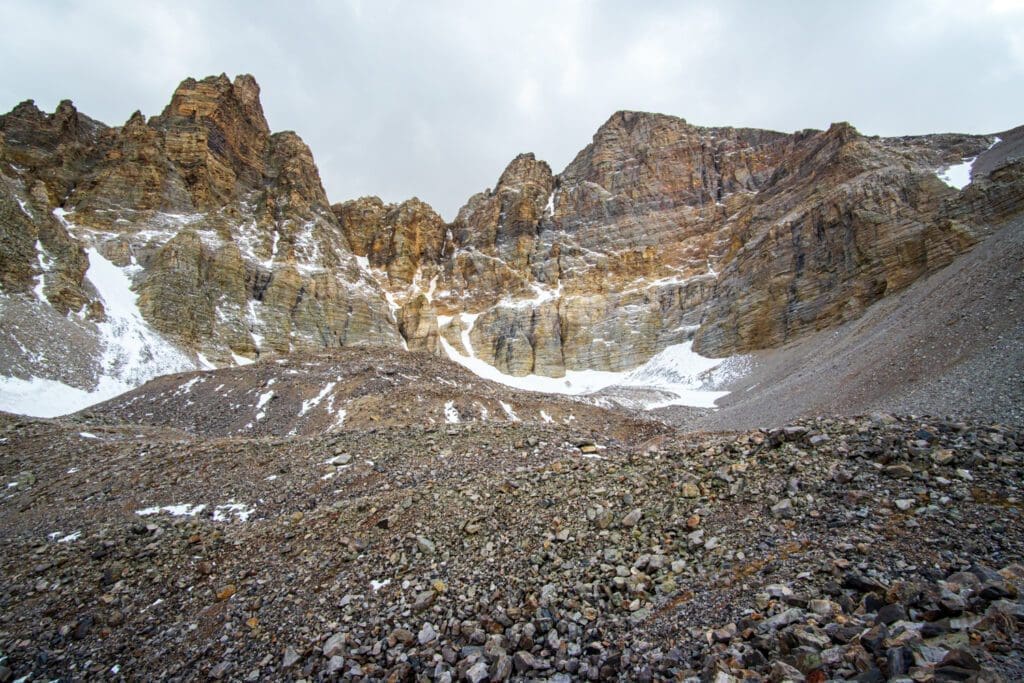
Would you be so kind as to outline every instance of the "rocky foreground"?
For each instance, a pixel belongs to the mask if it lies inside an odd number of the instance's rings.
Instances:
[[[438,681],[567,680],[1020,680],[1024,674],[1021,658],[1024,431],[976,422],[876,415],[861,418],[807,420],[778,429],[725,434],[683,434],[652,422],[607,437],[597,418],[569,423],[464,424],[357,429],[316,436],[243,438],[190,435],[166,426],[89,423],[86,417],[42,422],[5,416],[0,422],[0,535],[0,680],[434,680]]]

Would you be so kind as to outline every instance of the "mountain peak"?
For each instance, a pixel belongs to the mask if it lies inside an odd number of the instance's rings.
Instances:
[[[240,119],[264,135],[269,135],[270,130],[261,106],[259,85],[251,75],[243,74],[236,77],[234,83],[224,74],[217,76],[210,76],[198,81],[191,77],[183,80],[176,89],[169,103],[162,114],[162,118],[181,117],[197,120],[209,119],[217,121],[227,118]]]

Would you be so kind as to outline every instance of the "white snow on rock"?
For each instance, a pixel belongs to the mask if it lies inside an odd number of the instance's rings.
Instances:
[[[36,297],[41,303],[47,303],[44,293],[46,273],[49,273],[52,267],[52,260],[42,246],[38,238],[35,243],[35,248],[37,255],[37,259],[40,270],[37,283],[33,290]]]
[[[936,173],[937,177],[949,186],[960,191],[972,182],[972,176],[973,166],[979,156],[975,156],[964,160],[959,164],[952,165],[943,169],[939,169]],[[1002,141],[997,135],[987,149],[991,149]]]
[[[252,364],[256,361],[239,355],[231,351],[231,356],[235,363],[239,366],[243,366]]]
[[[721,366],[730,369],[729,376],[742,373],[745,366],[741,356],[728,359],[705,358],[692,350],[692,341],[669,346],[643,365],[630,371],[616,372],[592,370],[567,371],[562,379],[529,374],[521,377],[507,375],[475,356],[465,356],[457,352],[442,336],[439,341],[448,357],[482,378],[523,390],[545,393],[571,395],[587,395],[614,386],[654,389],[665,394],[666,398],[641,403],[643,409],[653,409],[670,405],[680,405],[713,408],[716,400],[730,392],[713,390],[709,387],[718,384],[724,377],[716,376],[713,371]],[[464,344],[472,353],[468,332],[464,332]]]
[[[314,398],[303,401],[300,411],[298,414],[300,417],[304,415],[319,404],[334,388],[337,383],[333,381],[326,384],[319,394]]]
[[[145,322],[137,306],[137,296],[132,290],[128,268],[120,268],[105,258],[94,248],[87,248],[89,266],[85,277],[94,287],[103,303],[106,319],[95,325],[102,354],[99,360],[97,384],[90,390],[73,387],[61,381],[38,377],[27,378],[0,377],[0,410],[39,417],[54,417],[72,413],[130,390],[157,376],[196,369],[196,364],[190,357],[166,340]],[[35,293],[40,302],[45,302],[42,292],[45,274],[52,264],[39,243],[36,247],[41,271]],[[54,215],[70,228],[64,212],[55,210]]]
[[[270,390],[260,395],[256,407],[257,414],[256,415],[256,420],[259,421],[265,418],[266,414],[265,406],[274,396],[274,391]]]
[[[939,179],[954,189],[961,190],[971,182],[971,171],[974,163],[977,157],[972,157],[959,164],[953,165],[944,169],[940,169],[936,174]]]
[[[231,521],[232,518],[240,522],[245,522],[255,512],[255,508],[242,503],[238,503],[230,501],[226,504],[222,505],[218,505],[214,508],[213,521]]]
[[[137,295],[132,291],[130,276],[104,257],[95,248],[88,248],[87,252],[90,264],[86,276],[99,293],[104,305],[106,320],[98,325],[105,348],[102,362],[105,374],[115,377],[126,385],[126,390],[135,387],[156,376],[196,369],[195,363],[186,355],[167,341],[145,322],[137,306]]]
[[[509,420],[513,422],[517,422],[521,420],[516,414],[513,409],[511,405],[503,401],[498,401]]]
[[[127,390],[123,385],[109,378],[101,378],[100,384],[92,393],[58,381],[35,377],[28,380],[14,377],[0,377],[0,409],[12,413],[48,418],[64,415],[75,412],[95,403],[111,398]]]
[[[140,516],[148,516],[156,514],[163,513],[173,516],[194,516],[200,513],[207,508],[205,504],[194,505],[188,504],[176,504],[178,505],[160,506],[155,506],[137,510],[136,514]]]
[[[446,401],[444,408],[444,412],[446,423],[453,424],[461,422],[460,414],[454,405],[454,400]]]

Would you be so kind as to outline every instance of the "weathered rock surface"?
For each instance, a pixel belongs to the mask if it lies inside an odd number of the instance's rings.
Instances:
[[[439,319],[440,335],[463,353],[469,350],[456,341],[467,328],[475,355],[507,373],[559,376],[569,369],[621,370],[634,367],[668,345],[693,339],[699,352],[717,356],[776,346],[802,335],[856,318],[872,303],[943,267],[997,225],[1020,213],[1024,200],[1020,160],[999,150],[1016,145],[1020,130],[1006,133],[997,145],[994,137],[947,135],[884,139],[863,136],[848,124],[790,135],[761,130],[697,127],[675,117],[622,111],[611,118],[559,176],[531,154],[515,158],[494,187],[471,198],[451,225],[450,240],[433,264],[419,252],[419,281],[432,283],[427,301],[412,301],[425,287],[395,290],[399,306],[411,306],[405,328],[424,334],[413,321]],[[979,154],[979,175],[960,193],[938,179],[935,170]],[[361,234],[395,234],[380,204],[357,209]],[[370,261],[390,274],[390,263],[402,264],[405,283],[418,279],[406,267],[408,256],[396,256],[390,261]]]
[[[393,206],[373,197],[329,205],[310,151],[294,133],[271,133],[262,112],[257,83],[249,76],[183,81],[162,113],[147,120],[137,112],[121,127],[109,128],[78,113],[68,101],[46,115],[28,101],[0,119],[0,278],[4,293],[43,300],[58,312],[102,321],[103,305],[86,276],[88,246],[130,272],[144,320],[167,338],[220,364],[236,358],[373,343],[443,353],[441,339],[463,354],[472,353],[506,373],[562,376],[566,370],[634,368],[668,345],[691,340],[703,354],[719,356],[774,346],[858,317],[866,307],[945,265],[1024,207],[1024,164],[1019,157],[1021,128],[995,136],[941,135],[883,139],[860,135],[849,123],[789,134],[761,130],[699,127],[669,115],[617,112],[560,174],[530,153],[514,158],[492,188],[471,197],[450,225],[417,198]],[[938,179],[936,170],[978,156],[973,182],[959,192]]]
[[[808,420],[776,428],[728,434],[683,434],[599,411],[549,425],[526,413],[523,422],[426,425],[418,412],[381,427],[355,427],[291,437],[261,432],[227,437],[216,419],[197,424],[195,434],[134,420],[120,425],[114,413],[50,421],[18,420],[0,413],[0,538],[0,646],[11,678],[50,679],[90,675],[134,679],[204,678],[427,680],[1020,680],[1024,669],[1021,477],[1024,473],[1024,434],[1017,428],[985,422],[892,416]],[[215,380],[238,393],[237,376],[285,378],[290,367],[264,360],[251,367],[218,370],[202,387],[161,396],[167,414],[187,413]],[[297,406],[292,395],[266,403],[270,413]],[[338,371],[344,384],[360,374],[355,364]],[[427,369],[430,355],[408,355]]]
[[[187,351],[199,352],[216,363],[231,363],[233,358],[365,344],[400,347],[401,337],[382,290],[357,264],[324,192],[310,149],[293,132],[271,133],[264,117],[255,80],[245,74],[232,81],[225,76],[183,81],[162,114],[147,120],[138,111],[122,127],[109,128],[80,114],[66,101],[50,116],[26,102],[0,118],[0,280],[5,294],[29,295],[41,284],[37,299],[62,314],[75,313],[102,321],[103,303],[86,274],[90,263],[84,248],[94,248],[132,278],[140,312],[151,327]]]

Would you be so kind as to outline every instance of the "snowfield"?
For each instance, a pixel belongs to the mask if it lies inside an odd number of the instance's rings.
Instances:
[[[709,408],[715,408],[715,401],[730,393],[713,389],[725,381],[743,373],[746,366],[746,360],[740,356],[724,359],[714,359],[703,357],[692,350],[692,341],[670,346],[651,358],[647,363],[632,370],[618,372],[591,370],[567,371],[562,379],[537,375],[517,376],[507,375],[479,358],[460,354],[443,337],[438,339],[449,358],[482,378],[523,390],[543,393],[583,396],[613,387],[652,389],[664,394],[665,398],[641,401],[639,407],[649,410],[674,405]],[[463,331],[464,346],[472,352],[468,331]]]
[[[38,417],[54,417],[75,412],[128,391],[157,376],[197,369],[197,364],[191,357],[170,343],[144,321],[137,305],[137,296],[131,288],[130,268],[120,268],[105,258],[93,247],[86,249],[89,261],[86,278],[96,290],[104,305],[106,320],[95,325],[103,355],[99,359],[97,384],[89,391],[54,380],[38,377],[26,379],[14,377],[0,377],[0,410]]]

